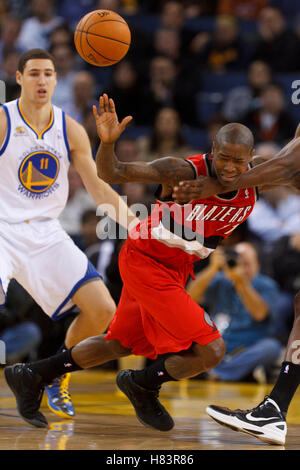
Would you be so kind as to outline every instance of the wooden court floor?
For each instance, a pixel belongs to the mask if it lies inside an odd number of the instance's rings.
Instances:
[[[268,445],[248,435],[232,431],[217,424],[206,415],[205,410],[207,404],[220,404],[236,408],[250,408],[257,405],[271,389],[271,385],[224,383],[193,380],[165,384],[160,394],[161,400],[175,420],[175,426],[171,431],[164,433],[143,427],[137,420],[132,407],[127,399],[117,388],[115,381],[116,373],[95,369],[77,372],[72,375],[70,387],[76,410],[76,418],[72,420],[62,420],[48,410],[44,396],[42,403],[42,409],[49,422],[49,429],[38,429],[26,424],[19,416],[15,408],[15,401],[3,378],[3,369],[0,373],[0,450],[154,450],[271,450],[300,450],[300,389],[297,393],[290,408],[288,416],[288,437],[285,447]]]

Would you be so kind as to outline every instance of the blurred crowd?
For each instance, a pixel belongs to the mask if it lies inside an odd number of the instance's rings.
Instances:
[[[213,139],[220,127],[229,122],[240,122],[248,126],[254,134],[256,154],[272,158],[293,136],[300,119],[300,107],[292,96],[296,96],[300,67],[300,9],[299,0],[147,0],[0,0],[0,78],[6,82],[7,102],[19,97],[19,88],[15,81],[15,74],[20,53],[30,48],[41,47],[51,52],[56,60],[58,82],[52,101],[85,126],[89,136],[94,157],[99,143],[92,110],[101,93],[106,92],[115,100],[119,119],[132,114],[133,121],[117,144],[116,153],[121,161],[150,160],[170,155],[182,158],[198,153],[210,152]],[[278,347],[272,350],[272,365],[282,354],[293,320],[293,297],[300,288],[300,195],[286,188],[280,187],[262,194],[251,216],[231,237],[221,249],[224,255],[229,248],[235,250],[238,244],[246,242],[256,269],[249,282],[259,275],[267,278],[260,285],[273,287],[266,317],[258,320],[250,316],[247,322],[242,317],[239,323],[241,330],[232,328],[231,320],[236,320],[239,312],[234,295],[231,304],[222,303],[228,290],[224,291],[217,306],[207,301],[208,311],[221,319],[240,340],[231,352],[250,345],[243,344],[243,335],[252,329],[261,331],[256,339],[269,338],[276,339]],[[70,188],[68,204],[60,219],[63,226],[101,273],[116,302],[118,302],[122,285],[118,269],[118,254],[123,240],[100,240],[99,233],[104,227],[92,201],[82,185],[82,181],[71,165],[69,174]],[[73,36],[76,25],[82,16],[94,9],[108,9],[116,11],[125,18],[131,28],[132,42],[128,55],[119,63],[110,67],[94,67],[83,61],[75,50]],[[0,334],[24,321],[38,325],[40,332],[34,333],[36,356],[42,357],[55,350],[69,321],[65,319],[54,325],[45,317],[37,313],[38,307],[28,300],[21,312],[14,301],[24,294],[19,286],[12,285],[7,306],[0,311]],[[149,208],[155,200],[153,186],[138,183],[115,185],[116,190],[127,197],[128,204],[143,203]],[[236,286],[221,262],[214,274],[224,276],[231,286]],[[215,261],[198,262],[195,271],[202,275]],[[205,290],[212,289],[208,283],[201,295],[201,302],[205,302]],[[243,302],[243,298],[237,293],[238,300]]]

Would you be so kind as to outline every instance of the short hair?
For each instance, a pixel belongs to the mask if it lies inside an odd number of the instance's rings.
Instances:
[[[52,54],[45,50],[36,48],[37,49],[31,49],[21,54],[19,58],[18,67],[18,71],[23,74],[25,66],[28,61],[32,59],[47,59],[51,61],[56,69],[55,64],[55,60]]]
[[[246,147],[250,152],[254,146],[254,137],[250,129],[242,124],[238,123],[229,123],[224,126],[220,129],[216,135],[215,142],[218,147],[225,143],[230,143],[240,145]]]

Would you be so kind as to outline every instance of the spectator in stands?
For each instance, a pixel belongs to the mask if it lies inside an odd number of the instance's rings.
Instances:
[[[179,113],[183,124],[194,126],[198,124],[196,108],[196,99],[197,87],[199,87],[199,77],[195,69],[193,76],[189,80],[185,80],[181,74],[180,69],[171,58],[160,56],[156,56],[151,60],[149,68],[149,81],[144,87],[141,101],[142,105],[140,111],[140,124],[147,125],[153,124],[154,117],[162,107],[174,107]]]
[[[0,0],[0,17],[1,17],[7,14],[8,10],[8,8],[6,0]]]
[[[284,145],[293,138],[296,126],[294,120],[286,110],[285,97],[284,91],[280,85],[275,83],[270,83],[261,91],[259,97],[260,103],[259,108],[249,112],[241,121],[250,128],[254,135],[256,142],[266,142],[273,141],[281,145]]]
[[[122,8],[122,1],[120,0],[98,0],[96,5],[96,9],[103,9],[112,10],[121,14]]]
[[[118,140],[115,147],[115,152],[119,160],[123,162],[137,161],[139,158],[139,148],[135,139],[128,137],[127,136],[123,134]]]
[[[153,39],[153,48],[154,50],[153,55],[161,55],[165,56],[178,63],[179,63],[182,57],[181,53],[181,49],[182,45],[180,36],[177,30],[167,28],[160,28],[155,31]]]
[[[97,9],[97,0],[60,0],[57,5],[58,14],[65,19],[65,21],[69,24],[71,28],[75,27],[81,17],[93,10]]]
[[[69,112],[70,116],[77,120],[78,122],[82,123],[84,113],[87,107],[91,108],[93,104],[98,104],[98,97],[96,97],[96,86],[95,79],[92,73],[88,71],[83,70],[76,73],[73,82],[73,98],[71,104],[72,107],[69,107]]]
[[[3,59],[3,55],[7,49],[10,51],[14,49],[20,52],[20,50],[17,45],[17,42],[21,27],[21,21],[17,18],[11,15],[7,14],[0,17],[0,24],[1,28],[0,33],[0,67]]]
[[[265,252],[270,253],[270,249],[273,249],[274,243],[286,236],[289,237],[300,230],[300,195],[286,187],[282,186],[267,191],[261,192],[260,197],[247,221],[248,228],[256,237]],[[271,159],[279,152],[280,148],[274,141],[257,145],[256,150],[256,154],[266,159]]]
[[[261,92],[272,80],[272,72],[269,66],[265,63],[261,61],[254,61],[249,66],[247,75],[248,81],[248,85],[234,88],[227,94],[223,107],[223,115],[230,121],[238,121],[251,111],[255,110],[259,105],[259,96]]]
[[[1,0],[2,1],[0,3],[4,4],[4,12],[6,10],[5,9],[10,12],[18,18],[22,20],[28,17],[30,13],[30,2],[27,0]]]
[[[248,46],[244,40],[239,29],[239,25],[237,21],[234,17],[224,16],[219,16],[216,20],[216,24],[214,32],[212,36],[206,33],[199,33],[194,39],[191,45],[193,53],[196,57],[199,65],[212,72],[224,73],[235,70],[241,70],[249,64],[250,51]]]
[[[160,108],[167,105],[173,104],[173,95],[172,91],[177,81],[178,75],[178,70],[173,60],[167,57],[161,56],[155,56],[150,63],[149,72],[149,85],[148,82],[144,89],[144,95],[142,100],[144,113],[142,120],[143,124],[150,125],[148,124],[153,124],[154,117]]]
[[[5,49],[3,56],[2,66],[0,72],[0,80],[5,81],[6,93],[6,101],[10,101],[15,99],[20,96],[20,88],[16,81],[16,72],[18,64],[19,58],[19,53],[14,49]]]
[[[198,152],[191,149],[186,143],[181,131],[181,123],[179,114],[175,109],[166,107],[161,109],[156,115],[153,130],[150,136],[138,138],[139,152],[139,160],[149,161],[168,155],[181,158],[185,158]]]
[[[275,363],[281,352],[281,345],[279,340],[271,336],[272,328],[272,317],[277,307],[276,302],[278,291],[276,283],[270,278],[261,274],[257,251],[251,243],[238,243],[234,250],[225,252],[219,247],[210,257],[209,266],[198,274],[195,280],[188,284],[187,290],[194,300],[204,306],[212,316],[217,325],[223,330],[222,335],[226,345],[226,355],[223,361],[210,373],[209,377],[226,381],[239,381],[244,379],[255,370],[258,366],[263,367],[267,370]],[[222,318],[223,325],[219,323]]]
[[[257,144],[256,147],[256,154],[257,156],[261,156],[265,159],[269,159],[275,157],[275,156],[281,149],[281,148],[277,143],[270,141],[272,142],[266,142]]]
[[[261,10],[268,4],[268,0],[218,0],[218,5],[217,14],[222,15],[228,15],[236,17],[243,20],[256,20],[258,17]]]
[[[74,33],[73,31],[68,24],[69,23],[63,23],[53,30],[49,38],[49,45],[50,43],[49,49],[52,50],[57,46],[64,45],[71,46],[74,50],[74,41],[73,39]]]
[[[261,194],[260,198],[248,219],[248,227],[265,245],[265,249],[270,248],[272,244],[284,236],[291,235],[300,230],[300,196],[288,188],[283,186],[266,191]]]
[[[55,60],[57,77],[57,84],[52,99],[53,104],[62,108],[67,114],[72,114],[74,107],[73,86],[76,75],[74,68],[75,60],[75,55],[72,47],[68,44],[58,44],[52,47],[51,52]]]
[[[23,21],[17,44],[22,51],[38,47],[49,50],[49,38],[53,30],[58,26],[63,23],[63,18],[56,16],[54,12],[54,4],[53,0],[31,0],[30,7],[32,15],[31,17]]]
[[[188,48],[191,41],[196,33],[191,30],[186,28],[185,24],[186,6],[183,2],[175,0],[168,0],[162,3],[160,18],[161,28],[170,29],[177,32],[180,42],[180,54],[181,56],[185,54]]]
[[[131,61],[125,59],[118,64],[116,64],[113,70],[112,79],[109,86],[105,91],[118,105],[118,117],[120,120],[129,115],[133,116],[134,124],[139,125],[144,123],[141,115],[144,105],[141,98],[141,87],[137,72],[135,67]]]
[[[269,6],[263,9],[260,14],[258,24],[259,35],[254,55],[254,60],[261,60],[269,64],[273,71],[285,73],[297,71],[300,67],[300,40],[294,32],[287,28],[286,22],[284,17],[280,10]]]
[[[160,16],[161,26],[179,31],[181,31],[184,26],[184,3],[174,0],[168,0],[162,3]]]

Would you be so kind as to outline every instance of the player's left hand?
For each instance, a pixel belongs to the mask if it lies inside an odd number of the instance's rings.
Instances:
[[[132,116],[126,116],[119,124],[118,116],[117,116],[114,102],[107,94],[103,94],[99,100],[99,104],[100,114],[99,114],[96,105],[93,106],[93,112],[95,119],[97,128],[97,132],[100,139],[102,143],[110,144],[114,143],[119,137],[125,129],[128,123],[132,120]]]

